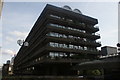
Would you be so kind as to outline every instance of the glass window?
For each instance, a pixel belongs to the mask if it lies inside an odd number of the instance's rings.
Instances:
[[[58,37],[58,33],[54,33],[55,37]]]
[[[55,56],[56,58],[59,54],[57,52],[53,54],[55,54]]]
[[[64,44],[59,44],[59,48],[60,46],[62,49],[63,45]]]
[[[84,50],[87,50],[87,47],[84,47]]]
[[[54,15],[51,14],[50,16],[56,18],[60,19],[61,17]]]
[[[50,46],[54,47],[55,46],[53,42],[50,42]]]
[[[57,42],[56,44],[55,42],[55,47],[59,47]]]
[[[70,48],[72,49],[73,47],[74,46],[70,44],[69,47]]]
[[[67,36],[65,35],[63,35],[63,38],[67,38]]]
[[[59,37],[63,37],[62,34],[59,34]]]

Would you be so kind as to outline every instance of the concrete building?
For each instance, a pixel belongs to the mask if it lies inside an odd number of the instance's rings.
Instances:
[[[64,6],[63,8],[50,5],[46,5],[46,6],[38,19],[27,37],[25,41],[29,43],[29,47],[28,45],[27,47],[23,45],[20,49],[17,55],[14,60],[14,74],[19,75],[25,75],[23,74],[30,75],[39,75],[46,76],[44,75],[55,76],[74,76],[78,74],[77,70],[73,70],[72,68],[77,64],[85,61],[97,59],[97,56],[101,53],[96,48],[101,46],[101,44],[95,41],[100,38],[100,35],[96,35],[96,32],[99,31],[99,28],[94,26],[98,23],[98,20],[88,16],[86,16],[83,14],[82,14],[80,10],[76,9],[74,11],[68,6]]]
[[[103,56],[110,55],[118,54],[117,53],[117,47],[105,46],[101,48],[101,52]]]

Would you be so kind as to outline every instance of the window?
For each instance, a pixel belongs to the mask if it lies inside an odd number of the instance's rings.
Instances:
[[[67,38],[67,36],[63,34],[63,38]]]
[[[57,35],[60,37],[62,37],[62,34]]]
[[[54,47],[55,46],[53,42],[50,42],[50,46]]]
[[[54,33],[55,37],[58,37],[58,33]]]
[[[73,38],[73,36],[71,35],[69,35],[69,38]]]
[[[86,38],[83,38],[84,41],[87,41]]]
[[[50,16],[56,18],[61,19],[61,17],[54,15],[51,14]]]
[[[63,44],[63,48],[67,48],[67,45],[65,44]]]
[[[78,49],[78,46],[74,46],[73,45],[74,49]]]
[[[69,45],[69,49],[70,47],[72,50],[73,46],[74,45]]]
[[[63,48],[63,44],[59,44],[59,47]]]
[[[53,56],[58,57],[59,54],[57,52],[53,54],[55,55]]]
[[[87,50],[87,47],[84,47],[84,50]]]
[[[53,47],[59,47],[58,44],[59,43],[53,43],[56,45]]]

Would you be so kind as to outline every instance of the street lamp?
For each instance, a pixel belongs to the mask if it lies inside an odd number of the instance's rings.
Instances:
[[[118,51],[119,56],[120,54],[120,43],[117,43]]]
[[[29,46],[29,43],[24,41],[25,40],[18,40],[17,43],[19,46],[23,46],[21,45],[25,46]]]

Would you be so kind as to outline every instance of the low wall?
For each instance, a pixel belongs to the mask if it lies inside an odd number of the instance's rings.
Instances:
[[[3,77],[2,80],[87,80],[89,79],[85,79],[77,77],[73,77],[67,76],[68,77],[60,76],[5,76],[7,77]]]

